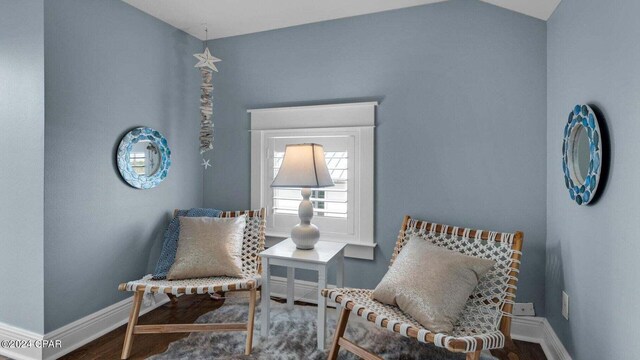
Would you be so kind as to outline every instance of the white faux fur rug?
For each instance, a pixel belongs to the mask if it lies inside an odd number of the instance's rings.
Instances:
[[[244,356],[245,340],[245,332],[215,333],[192,333],[187,337],[170,344],[167,352],[147,358],[154,360],[222,359],[249,359],[318,360],[327,358],[328,350],[323,352],[316,349],[316,320],[317,308],[313,306],[296,306],[291,310],[287,309],[286,305],[271,301],[271,319],[268,339],[265,341],[260,338],[260,309],[258,305],[255,321],[254,344],[251,356]],[[465,358],[464,354],[455,354],[432,345],[424,344],[376,327],[360,318],[352,315],[346,331],[346,337],[364,348],[368,349],[386,359],[406,359],[456,360]],[[248,314],[248,305],[231,301],[220,308],[201,316],[195,323],[240,322],[245,322]],[[327,309],[328,342],[331,341],[336,324],[337,310]],[[358,359],[344,350],[339,353],[339,359]],[[483,353],[482,360],[495,359],[491,355]]]

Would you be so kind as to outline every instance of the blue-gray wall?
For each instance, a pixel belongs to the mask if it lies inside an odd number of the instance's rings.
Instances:
[[[45,2],[45,68],[46,72],[45,181],[45,330],[50,331],[108,306],[130,295],[117,292],[118,283],[142,276],[151,270],[158,255],[162,230],[172,209],[202,205],[203,181],[198,152],[199,106],[199,74],[193,67],[193,53],[202,49],[200,41],[119,1],[54,0]],[[166,136],[172,151],[173,164],[168,179],[155,189],[143,191],[131,188],[120,179],[115,162],[115,148],[127,130],[142,125],[156,128]],[[20,133],[21,141],[32,146],[39,139]],[[13,176],[22,180],[31,176],[16,176],[19,172],[12,171]],[[10,213],[23,215],[27,212],[10,209]],[[30,166],[24,175],[32,175]],[[22,302],[29,296],[17,296]]]
[[[39,333],[43,332],[44,297],[42,293],[43,285],[43,239],[44,103],[44,63],[43,0],[0,0],[0,205],[0,283],[3,289],[0,295],[0,322]]]
[[[596,0],[563,0],[548,23],[548,115],[547,272],[546,293],[547,315],[551,324],[575,359],[637,359],[640,353],[640,331],[637,325],[640,314],[638,283],[640,244],[637,237],[640,232],[640,193],[634,190],[640,178],[640,120],[640,49],[638,45],[640,4],[637,0],[600,1]],[[571,107],[578,103],[595,104],[602,112],[610,133],[611,163],[608,181],[599,201],[591,206],[578,206],[570,200],[564,185],[561,167],[561,146],[564,124]],[[570,297],[570,321],[565,320],[561,315],[561,292],[565,288]]]
[[[526,234],[518,301],[534,301],[539,314],[544,315],[544,288],[546,197],[546,29],[545,22],[476,1],[454,0],[448,2],[217,40],[213,42],[213,53],[222,59],[215,80],[214,100],[216,137],[212,159],[213,168],[205,172],[205,205],[227,209],[247,208],[250,204],[250,145],[248,108],[341,102],[352,100],[379,100],[376,134],[375,238],[378,244],[374,261],[348,259],[346,285],[373,288],[385,273],[404,214],[446,223],[508,231],[523,230]]]

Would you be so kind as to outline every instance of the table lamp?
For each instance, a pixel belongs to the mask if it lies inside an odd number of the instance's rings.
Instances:
[[[311,193],[311,189],[316,188],[329,187],[334,185],[325,161],[323,146],[318,144],[301,144],[287,145],[282,165],[276,177],[270,187],[287,187],[302,188],[301,192],[303,199],[300,204],[298,210],[298,215],[301,221],[291,231],[291,237],[297,248],[305,250],[313,249],[315,244],[318,242],[320,234],[319,229],[310,222],[314,214],[313,203],[309,200]]]

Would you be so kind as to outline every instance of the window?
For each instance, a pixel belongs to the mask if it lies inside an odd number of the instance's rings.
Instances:
[[[265,139],[267,156],[266,160],[265,189],[265,198],[262,206],[267,207],[267,230],[270,235],[279,236],[288,236],[290,229],[299,222],[298,207],[301,200],[300,188],[273,188],[269,186],[277,174],[282,162],[286,145],[304,143],[317,143],[323,145],[325,152],[325,158],[336,186],[319,189],[312,189],[312,195],[311,200],[314,204],[314,218],[311,222],[319,227],[323,238],[347,242],[355,240],[354,221],[355,215],[355,193],[348,190],[356,188],[353,167],[349,170],[348,163],[350,154],[354,156],[355,135],[350,133],[321,130],[305,130],[304,134],[297,131],[284,130],[280,131],[271,131],[265,135]],[[334,157],[330,159],[329,154],[342,154],[342,158]]]
[[[373,237],[373,133],[375,103],[357,103],[351,104],[329,105],[273,109],[251,110],[252,152],[252,183],[251,196],[252,207],[265,207],[267,211],[267,236],[288,237],[292,227],[298,223],[298,205],[302,199],[299,188],[271,188],[270,184],[277,174],[282,163],[286,144],[315,143],[323,144],[326,162],[335,186],[312,190],[311,200],[314,206],[314,217],[312,222],[320,228],[321,240],[346,242],[348,246],[346,252],[347,256],[369,259],[373,259],[373,251],[375,244]]]

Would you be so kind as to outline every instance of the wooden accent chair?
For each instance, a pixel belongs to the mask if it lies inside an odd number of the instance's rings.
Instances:
[[[466,360],[478,360],[482,350],[505,348],[505,343],[512,344],[510,333],[512,309],[515,299],[522,247],[523,232],[502,233],[461,228],[447,225],[441,225],[413,219],[405,216],[392,257],[390,267],[411,236],[416,235],[436,245],[468,255],[497,261],[495,267],[481,279],[474,292],[469,298],[458,322],[450,334],[433,333],[426,329],[410,316],[404,313],[397,307],[381,303],[372,298],[372,290],[345,288],[323,290],[322,294],[337,303],[342,307],[329,356],[329,360],[335,360],[341,347],[348,351],[365,359],[382,359],[367,350],[346,339],[344,334],[350,313],[353,312],[378,326],[425,343],[431,343],[454,352],[466,353]],[[509,359],[519,359],[515,353],[509,353]],[[424,271],[429,271],[429,264],[424,264]]]
[[[242,269],[244,274],[243,278],[229,277],[215,277],[181,280],[152,280],[150,274],[141,279],[120,284],[118,290],[123,291],[129,291],[134,292],[134,298],[124,342],[121,359],[127,359],[130,355],[133,342],[133,336],[139,334],[194,332],[230,331],[247,331],[245,354],[249,355],[252,349],[253,331],[257,289],[261,286],[261,270],[259,253],[264,250],[265,238],[265,208],[259,210],[235,211],[222,212],[219,217],[226,218],[247,215],[247,223],[244,234],[242,254]],[[249,291],[249,314],[247,323],[186,324],[137,325],[138,318],[142,301],[145,294],[152,294],[165,293],[175,303],[177,294],[186,294],[184,295],[224,292],[228,291]]]

